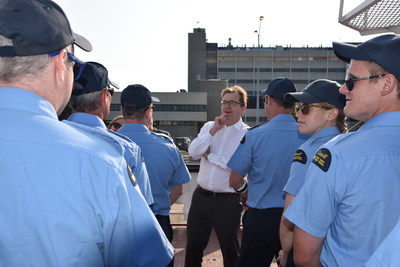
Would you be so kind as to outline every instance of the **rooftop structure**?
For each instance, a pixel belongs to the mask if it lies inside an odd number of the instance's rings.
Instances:
[[[343,15],[344,0],[341,0],[339,14],[339,23],[344,25],[357,31],[362,35],[366,35],[384,33],[389,32],[400,33],[400,0],[366,0],[352,10],[347,14]]]

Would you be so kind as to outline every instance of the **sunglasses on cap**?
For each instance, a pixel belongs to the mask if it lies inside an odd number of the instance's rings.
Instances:
[[[311,107],[316,107],[328,110],[334,108],[328,106],[320,105],[305,103],[299,104],[298,102],[295,107],[296,112],[302,111],[300,112],[304,115],[308,115],[310,111]]]
[[[67,51],[67,55],[69,60],[75,63],[73,68],[74,76],[74,81],[77,81],[81,75],[85,66],[85,62],[84,62],[80,60],[74,55],[71,53]],[[55,56],[59,54],[63,50],[60,50],[55,52],[49,53],[49,56]]]
[[[373,75],[373,76],[366,77],[360,78],[356,78],[349,74],[346,74],[345,83],[348,90],[348,91],[352,91],[354,87],[354,82],[356,81],[372,79],[384,77],[386,74]]]

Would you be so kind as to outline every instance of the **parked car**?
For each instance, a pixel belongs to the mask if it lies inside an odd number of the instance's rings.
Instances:
[[[191,141],[189,137],[174,137],[174,142],[175,144],[178,148],[180,150],[188,151],[188,148]]]

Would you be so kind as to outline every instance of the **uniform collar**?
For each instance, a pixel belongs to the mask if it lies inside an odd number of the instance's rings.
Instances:
[[[277,115],[269,121],[272,122],[270,121],[283,122],[290,122],[295,121],[295,120],[291,114],[279,114]]]
[[[39,95],[29,91],[17,88],[9,87],[0,87],[0,108],[19,110],[46,116],[58,120],[57,114],[52,104],[47,100]]]
[[[133,132],[131,131],[138,132],[150,132],[147,127],[143,124],[139,123],[125,123],[119,130],[119,132]]]
[[[364,131],[375,127],[386,126],[400,127],[400,111],[392,111],[390,112],[386,112],[376,115],[372,118],[367,121],[364,125],[362,125],[358,131]]]
[[[78,112],[76,113],[74,113],[69,116],[68,121],[74,122],[93,127],[100,128],[103,130],[107,130],[105,123],[96,115],[86,113]]]

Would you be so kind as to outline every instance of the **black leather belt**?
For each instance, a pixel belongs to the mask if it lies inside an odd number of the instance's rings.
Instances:
[[[229,195],[236,194],[238,193],[230,192],[215,192],[204,189],[202,187],[198,186],[197,189],[198,190],[204,195],[212,197],[218,196]]]

